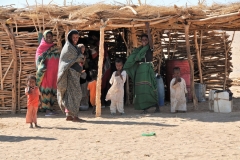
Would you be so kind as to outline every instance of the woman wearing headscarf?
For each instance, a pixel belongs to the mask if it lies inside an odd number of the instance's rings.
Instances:
[[[152,59],[153,61],[153,52],[149,45],[148,36],[144,33],[141,37],[142,42],[142,46],[141,46],[133,51],[128,58],[123,68],[127,73],[133,81],[134,93],[134,106],[136,110],[143,110],[144,115],[150,107],[156,107],[155,113],[160,111],[159,109],[157,97],[157,85],[153,68]]]
[[[62,50],[59,62],[59,66],[57,84],[57,96],[58,102],[60,107],[63,112],[65,111],[67,116],[66,120],[68,121],[79,122],[83,122],[84,120],[78,118],[78,116],[79,108],[82,97],[81,87],[79,81],[80,81],[80,77],[81,75],[84,71],[80,65],[78,64],[83,62],[84,61],[84,57],[81,53],[76,46],[79,38],[79,34],[77,30],[71,30],[68,34],[66,43],[65,44]]]
[[[55,100],[56,102],[57,84],[57,75],[59,60],[60,55],[60,51],[58,47],[53,43],[53,34],[51,30],[47,30],[43,33],[43,37],[38,48],[37,48],[35,60],[36,60],[37,74],[36,72],[37,84],[39,86],[41,94],[42,94],[41,98],[42,108],[43,109],[47,112],[46,116],[50,116],[55,114],[52,107],[53,107]]]

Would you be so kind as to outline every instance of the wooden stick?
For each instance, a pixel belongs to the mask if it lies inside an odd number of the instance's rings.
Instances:
[[[118,28],[125,28],[138,27],[142,27],[146,24],[129,24],[131,25],[127,24],[108,24],[107,27]],[[152,22],[151,21],[149,25],[154,25],[160,23],[166,22],[176,17],[172,17],[170,18],[163,19],[156,21]]]
[[[19,50],[19,73],[18,77],[19,75],[18,84],[18,111],[20,114],[21,104],[20,102],[22,101],[20,101],[21,89],[21,78],[22,64],[21,56],[21,52]]]
[[[226,82],[228,78],[228,53],[231,48],[231,45],[233,41],[235,34],[235,30],[232,37],[232,40],[230,44],[228,49],[227,50],[226,43],[226,34],[225,36],[226,32],[224,32],[223,37],[224,41],[225,55],[225,75],[224,79],[223,90],[227,89],[226,88]]]
[[[99,52],[98,69],[97,85],[96,96],[96,117],[100,117],[101,115],[101,92],[102,76],[102,72],[104,56],[104,28],[106,27],[101,27],[100,29],[100,33]]]
[[[153,43],[152,36],[150,30],[149,22],[145,22],[145,24],[148,36],[149,43],[150,49],[153,49]]]
[[[138,42],[135,28],[133,26],[131,29],[131,36],[133,45],[132,46],[133,48],[137,48],[138,44]]]
[[[201,37],[200,42],[200,53],[199,51],[200,55],[201,60],[202,58],[201,59],[202,53],[202,42],[203,34],[203,30],[201,30],[201,35],[200,39]]]
[[[2,83],[3,83],[8,73],[8,72],[10,69],[13,63],[14,59],[12,59],[4,75],[2,79]]]
[[[185,34],[186,46],[187,55],[190,68],[191,74],[190,80],[191,82],[191,90],[193,99],[194,109],[195,110],[197,110],[198,105],[198,101],[195,93],[194,82],[194,65],[192,60],[192,56],[190,50],[189,34],[189,30],[190,24],[185,24],[184,26],[185,30]]]
[[[188,20],[188,22],[201,22],[213,20],[212,21],[214,20],[221,19],[232,16],[239,16],[239,12],[240,14],[239,10],[238,12],[234,13],[227,14],[215,16],[203,19],[197,20]]]
[[[126,8],[130,9],[133,13],[133,14],[137,15],[137,12],[130,6],[124,6],[126,7],[122,7],[118,10],[122,10]]]
[[[1,87],[2,92],[4,89],[3,84],[3,80],[2,77],[3,79],[2,75],[3,77],[2,69],[2,43],[0,43],[0,73]],[[2,106],[5,107],[4,98],[2,98]],[[1,41],[2,41],[2,40],[1,39]]]
[[[8,26],[10,26],[10,30],[8,28],[5,23],[2,23],[2,26],[6,33],[7,33],[10,40],[10,42],[12,50],[12,58],[14,66],[13,67],[12,84],[12,114],[15,114],[16,112],[17,95],[16,90],[17,90],[16,87],[17,69],[17,56],[15,44],[15,38],[14,34],[10,32],[11,29],[13,28],[11,24]]]
[[[195,29],[194,33],[194,37],[196,52],[197,57],[198,67],[199,73],[200,83],[203,83],[202,73],[201,64],[201,60],[200,53],[197,40],[197,32]]]

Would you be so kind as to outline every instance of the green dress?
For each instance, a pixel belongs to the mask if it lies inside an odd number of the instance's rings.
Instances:
[[[128,58],[123,68],[127,73],[133,81],[134,85],[133,84],[134,92],[134,106],[136,110],[142,110],[147,109],[154,106],[157,106],[158,103],[157,98],[157,85],[153,68],[153,64],[150,62],[139,62],[144,58],[145,58],[146,53],[149,49],[149,45],[145,46],[142,46],[134,50],[130,56]]]

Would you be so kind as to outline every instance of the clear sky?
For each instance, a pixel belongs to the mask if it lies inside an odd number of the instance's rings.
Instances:
[[[144,2],[146,1],[147,4],[159,6],[159,5],[164,6],[172,6],[175,4],[179,6],[185,6],[187,2],[188,7],[189,6],[193,5],[197,5],[198,1],[198,0],[141,0],[142,3],[146,3]],[[84,3],[87,4],[92,4],[101,2],[111,4],[115,4],[113,3],[118,2],[126,4],[128,0],[66,0],[67,4],[71,4],[72,1],[74,5],[75,4],[80,4]],[[22,7],[26,6],[26,0],[0,0],[0,6],[3,6],[11,4],[15,4],[15,8],[16,7],[24,8]],[[213,3],[227,4],[237,2],[239,2],[239,0],[206,0],[207,4],[210,5]],[[64,4],[64,0],[53,0],[52,2],[53,4],[62,5]],[[44,4],[48,4],[51,0],[38,0],[37,1],[40,5],[42,2],[43,1]],[[28,0],[28,3],[31,5],[35,5],[35,0]],[[138,4],[138,0],[131,0],[134,4]]]

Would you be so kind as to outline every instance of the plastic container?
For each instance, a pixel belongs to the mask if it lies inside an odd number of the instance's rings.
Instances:
[[[157,88],[158,98],[158,102],[159,106],[164,106],[165,92],[163,80],[161,76],[157,76],[156,78],[157,84]]]
[[[195,93],[197,98],[199,102],[203,102],[206,101],[205,93],[206,91],[206,85],[204,84],[199,83],[195,83],[194,85],[195,89]]]
[[[214,90],[210,89],[209,94],[208,100],[209,102],[209,110],[212,111],[214,110],[214,94],[216,90]]]
[[[191,90],[190,85],[191,87],[190,76],[190,68],[188,60],[167,60],[166,63],[167,72],[166,75],[166,81],[167,89],[166,96],[166,100],[170,100],[170,83],[173,78],[173,68],[175,67],[180,67],[181,77],[185,80],[188,93],[187,97],[187,101],[190,102],[192,101],[192,97]]]
[[[90,106],[85,105],[81,105],[79,108],[80,111],[87,111],[89,107]]]
[[[222,91],[216,90],[214,93],[214,112],[227,113],[233,112],[232,111],[232,93],[228,91]]]

